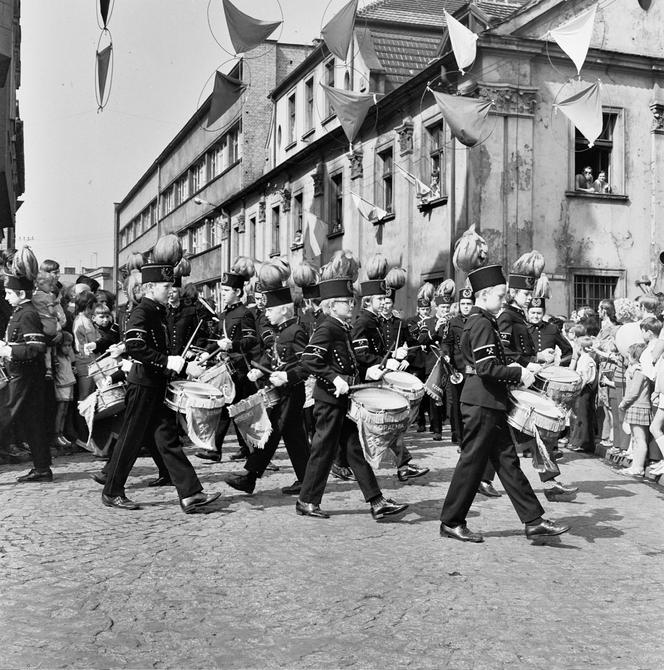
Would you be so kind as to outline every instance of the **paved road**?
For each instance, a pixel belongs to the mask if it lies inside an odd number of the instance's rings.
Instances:
[[[401,486],[389,468],[380,471],[382,486],[391,496],[411,503],[408,513],[398,522],[374,523],[354,484],[330,480],[323,507],[334,514],[328,521],[295,517],[293,498],[281,496],[279,489],[294,478],[281,449],[277,461],[282,469],[263,478],[252,497],[235,492],[220,481],[239,465],[195,463],[207,488],[224,492],[209,514],[186,516],[180,512],[173,490],[143,488],[155,470],[149,459],[138,459],[128,494],[146,505],[144,510],[132,513],[107,509],[100,504],[100,487],[87,477],[98,465],[85,455],[56,459],[56,481],[49,485],[16,485],[14,479],[25,467],[0,467],[0,668],[364,668],[511,668],[661,668],[664,570],[664,488],[625,479],[597,458],[573,455],[562,462],[565,480],[577,482],[582,490],[573,503],[545,503],[549,516],[573,524],[573,530],[554,544],[536,547],[527,542],[508,499],[477,499],[468,525],[486,534],[485,544],[469,545],[438,537],[438,514],[457,457],[454,446],[412,433],[416,461],[432,468],[431,475]],[[527,461],[524,468],[538,491],[540,483]]]

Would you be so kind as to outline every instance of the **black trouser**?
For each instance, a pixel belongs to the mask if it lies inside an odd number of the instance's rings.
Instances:
[[[140,386],[129,382],[125,401],[126,407],[122,427],[108,467],[108,478],[103,490],[105,494],[112,497],[121,496],[125,494],[125,484],[145,439],[153,435],[155,444],[162,458],[167,471],[181,499],[189,497],[203,490],[194,469],[183,450],[178,436],[175,413],[164,404],[164,388]]]
[[[235,425],[228,413],[227,404],[222,409],[221,415],[215,433],[215,444],[217,452],[221,454],[224,440],[231,423]],[[233,381],[235,385],[235,396],[233,402],[237,402],[241,400],[245,399],[257,391],[255,384],[247,379],[245,375],[238,377],[234,376]],[[239,445],[243,453],[249,454],[249,450],[243,437],[240,432],[236,429],[236,433]]]
[[[280,400],[279,404],[268,410],[272,431],[264,448],[254,450],[247,459],[245,469],[261,477],[274,455],[282,437],[287,451],[298,480],[303,481],[310,452],[309,440],[304,427],[303,407],[304,399],[304,384],[297,384],[289,390]]]
[[[587,384],[583,388],[580,394],[574,402],[574,421],[570,431],[569,444],[575,446],[582,447],[585,452],[593,453],[595,448],[594,440],[595,438],[594,426],[595,420],[595,410],[594,406],[595,402],[595,389]],[[614,434],[622,431],[621,427],[622,421],[614,426]]]
[[[461,453],[446,496],[441,514],[441,522],[449,526],[464,524],[486,467],[487,461],[491,462],[513,505],[522,523],[529,523],[541,517],[544,512],[528,480],[521,470],[518,457],[508,429],[505,411],[475,406],[462,403],[461,408],[464,425],[464,437]]]
[[[44,412],[45,370],[43,363],[27,363],[22,365],[20,375],[12,377],[9,382],[6,394],[6,405],[0,408],[0,434],[8,431],[11,424],[15,424],[21,431],[30,447],[34,468],[38,470],[48,470],[51,465],[51,455],[49,446],[46,439]]]
[[[429,407],[429,400],[427,395],[425,393],[420,402],[416,424],[417,422],[418,427],[426,427],[426,417],[425,415]],[[408,371],[418,378],[423,383],[425,383],[427,377],[424,368],[412,368]]]
[[[455,384],[449,383],[447,388],[448,408],[448,415],[450,419],[452,441],[461,443],[463,440],[463,420],[461,412],[460,399],[465,382],[465,378],[460,384]]]
[[[311,452],[302,484],[300,500],[306,503],[320,504],[340,440],[346,443],[348,463],[355,476],[366,501],[379,497],[381,492],[372,469],[365,459],[360,443],[356,424],[346,417],[347,405],[335,405],[316,399],[314,407],[314,414],[316,429],[311,448]]]

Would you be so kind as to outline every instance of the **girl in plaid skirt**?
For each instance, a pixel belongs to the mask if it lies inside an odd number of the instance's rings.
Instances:
[[[632,441],[631,447],[632,453],[632,464],[620,472],[624,474],[640,478],[644,475],[645,465],[648,449],[648,428],[651,421],[651,382],[642,370],[639,360],[646,347],[646,343],[634,343],[628,347],[629,365],[626,372],[626,387],[624,396],[619,406],[620,410],[624,412],[624,422],[629,424]]]

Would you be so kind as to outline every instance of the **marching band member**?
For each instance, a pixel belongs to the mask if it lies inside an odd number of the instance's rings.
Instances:
[[[347,416],[350,388],[357,376],[358,368],[350,336],[350,322],[354,303],[353,282],[357,279],[358,263],[350,252],[338,251],[324,270],[320,284],[321,304],[327,315],[314,333],[301,358],[304,369],[316,377],[314,392],[314,415],[316,426],[309,459],[296,508],[298,515],[329,519],[328,514],[319,507],[340,440],[347,442],[347,459],[366,501],[370,503],[372,516],[377,520],[404,511],[408,506],[384,498],[372,469],[364,457],[356,426]],[[382,371],[370,368],[379,377]]]
[[[38,269],[37,260],[29,247],[25,247],[15,254],[11,271],[5,274],[5,296],[12,309],[4,340],[0,342],[0,358],[6,366],[10,378],[6,403],[0,412],[0,434],[5,434],[13,423],[20,424],[29,445],[34,467],[27,473],[17,478],[19,482],[52,482],[51,455],[44,428],[46,422],[42,420],[45,388],[45,365],[46,341],[41,320],[31,300]]]
[[[418,346],[411,361],[410,372],[424,383],[426,379],[427,357],[426,348],[418,345],[422,329],[431,312],[431,300],[433,296],[433,285],[427,282],[419,289],[417,297],[417,314],[407,319],[405,323],[408,329],[408,342],[410,346]],[[429,397],[425,394],[421,401],[417,421],[417,432],[426,432],[426,414],[429,404]]]
[[[562,332],[558,322],[544,320],[546,309],[546,297],[532,297],[527,306],[529,328],[538,356],[544,352],[554,351],[557,347],[560,351],[559,366],[569,367],[573,352],[573,348]]]
[[[224,273],[221,278],[223,308],[219,315],[218,340],[210,349],[219,347],[222,351],[221,357],[228,362],[235,389],[235,402],[244,399],[256,391],[255,386],[247,377],[249,359],[256,356],[256,348],[258,344],[255,319],[251,311],[241,302],[246,282],[254,275],[254,265],[251,259],[244,257],[238,257],[229,272]],[[201,449],[195,452],[196,457],[218,462],[221,460],[221,453],[223,442],[232,421],[225,406],[215,434],[216,450]],[[231,460],[240,460],[249,457],[249,451],[241,434],[236,431],[240,449],[231,456]]]
[[[504,277],[500,266],[492,265],[469,272],[468,279],[475,296],[475,302],[464,328],[461,344],[468,376],[461,397],[461,408],[464,426],[464,433],[460,455],[442,508],[440,535],[468,542],[483,542],[483,536],[470,530],[466,524],[466,518],[477,491],[488,460],[492,463],[525,529],[526,538],[533,539],[543,536],[558,535],[569,530],[569,526],[557,524],[542,518],[544,511],[520,467],[518,457],[507,426],[507,385],[523,383],[528,388],[534,381],[534,374],[523,365],[509,366],[495,317],[501,309],[506,290]]]
[[[169,345],[166,327],[166,307],[169,292],[174,280],[173,266],[183,255],[177,236],[170,235],[158,240],[153,251],[154,262],[142,266],[143,298],[130,314],[125,337],[126,351],[134,361],[128,374],[123,423],[108,469],[108,473],[102,496],[102,503],[107,506],[127,510],[140,509],[140,505],[125,496],[125,484],[145,438],[153,435],[156,446],[163,459],[169,477],[178,493],[182,510],[187,514],[195,512],[218,498],[218,493],[206,493],[182,448],[178,434],[175,413],[164,404],[165,390],[171,374],[187,373],[197,377],[203,370],[198,365],[186,362],[182,357],[169,355]]]
[[[295,317],[293,299],[290,288],[282,285],[282,274],[269,262],[261,268],[260,275],[263,292],[266,319],[274,330],[272,345],[264,351],[259,363],[266,372],[255,368],[248,372],[248,378],[254,382],[266,376],[267,370],[271,371],[268,378],[269,382],[279,393],[279,402],[267,411],[273,431],[263,449],[254,449],[246,461],[244,472],[232,475],[226,479],[227,485],[250,494],[254,491],[256,480],[262,476],[275,452],[282,437],[297,478],[295,483],[281,490],[286,495],[299,494],[309,455],[309,441],[305,432],[303,412],[304,398],[304,379],[308,376],[300,364],[301,354],[309,341],[306,333]]]

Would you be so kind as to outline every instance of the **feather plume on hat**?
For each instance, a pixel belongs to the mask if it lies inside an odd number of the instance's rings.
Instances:
[[[455,244],[453,256],[453,265],[458,270],[467,273],[486,265],[488,258],[488,246],[485,240],[479,234],[475,232],[475,224],[471,224]]]
[[[143,254],[137,252],[133,252],[128,258],[126,264],[127,271],[130,272],[133,270],[140,270],[143,265],[144,265],[145,261]]]
[[[263,290],[268,291],[283,287],[290,275],[290,264],[282,259],[275,259],[274,261],[270,261],[262,264],[258,273],[258,279]]]
[[[407,273],[405,269],[401,267],[394,267],[389,270],[385,277],[385,283],[388,289],[398,290],[405,286],[407,279]]]
[[[182,246],[179,238],[174,234],[168,234],[158,239],[152,251],[152,259],[155,264],[161,264],[175,266],[179,263],[183,256]]]
[[[418,291],[417,296],[417,300],[425,300],[431,302],[433,299],[435,291],[435,288],[433,284],[429,282],[425,282]]]
[[[251,258],[244,256],[238,256],[232,264],[230,271],[243,277],[247,282],[255,273],[255,266],[253,261]]]
[[[512,269],[512,274],[517,274],[526,275],[532,277],[539,278],[544,270],[545,262],[543,255],[539,252],[534,250],[521,255],[514,263]]]
[[[368,259],[365,269],[368,280],[376,280],[385,279],[388,269],[388,261],[384,254],[377,253]]]
[[[304,261],[292,269],[292,278],[295,285],[302,287],[315,285],[319,279],[319,273],[313,265],[307,261]]]
[[[453,297],[455,293],[456,287],[455,281],[450,278],[443,280],[438,287],[435,293],[436,296]]]
[[[191,275],[191,264],[189,260],[183,257],[174,267],[174,275],[177,277],[185,277]]]
[[[351,251],[347,250],[340,250],[335,252],[330,261],[321,271],[321,279],[324,280],[344,278],[348,278],[352,283],[357,280],[359,272],[359,263]]]
[[[24,246],[14,254],[12,265],[12,273],[17,277],[25,279],[30,282],[34,282],[38,275],[39,271],[39,265],[35,255],[29,246]]]
[[[547,299],[551,298],[551,293],[550,284],[548,276],[543,272],[537,280],[533,295],[535,297],[543,298]]]

